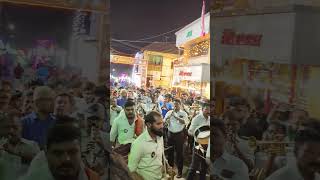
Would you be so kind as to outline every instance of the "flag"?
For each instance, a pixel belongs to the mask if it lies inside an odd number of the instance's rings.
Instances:
[[[201,35],[204,36],[205,36],[205,0],[203,0],[202,10],[201,21],[202,21],[201,26]]]

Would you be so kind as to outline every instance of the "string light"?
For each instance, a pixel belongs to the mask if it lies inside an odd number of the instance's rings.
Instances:
[[[190,49],[186,51],[187,54],[186,55],[190,57],[194,57],[203,55],[207,55],[209,51],[210,43],[209,45],[209,40],[204,40],[206,41],[203,41],[199,43],[192,45]]]

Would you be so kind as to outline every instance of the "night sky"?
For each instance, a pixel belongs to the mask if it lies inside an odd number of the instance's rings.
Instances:
[[[115,39],[130,40],[136,40],[156,35],[170,31],[177,28],[183,27],[201,17],[202,4],[202,0],[111,0],[111,38]],[[138,47],[129,47],[116,42],[112,41],[112,48],[120,52],[131,54],[138,52],[138,48],[148,44],[129,42],[133,45]],[[169,42],[175,42],[175,31],[166,35],[170,37],[166,40]],[[148,41],[166,41],[163,36],[155,39],[145,40]],[[206,12],[209,12],[209,0],[206,0]]]

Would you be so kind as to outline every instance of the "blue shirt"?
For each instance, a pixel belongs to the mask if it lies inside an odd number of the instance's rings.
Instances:
[[[122,98],[118,98],[117,101],[117,105],[123,107],[124,107],[125,104],[127,100],[126,98],[120,97]]]
[[[44,120],[39,120],[35,112],[33,112],[23,118],[22,121],[22,126],[23,128],[22,133],[22,137],[25,139],[34,141],[38,143],[41,148],[44,148],[46,144],[47,140],[47,138],[48,130],[55,124],[56,120],[54,116],[53,115],[49,115],[48,119]]]
[[[166,103],[166,105],[167,109],[162,109],[162,113],[163,119],[165,117],[168,111],[173,110],[173,105],[170,103]],[[162,103],[160,103],[161,108],[162,107]]]

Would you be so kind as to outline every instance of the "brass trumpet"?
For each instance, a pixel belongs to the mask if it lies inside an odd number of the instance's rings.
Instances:
[[[287,152],[287,148],[285,147],[292,146],[295,144],[293,141],[259,141],[254,137],[249,137],[248,140],[248,144],[251,149],[256,150],[257,148],[261,148],[259,150],[270,154],[283,155]]]

